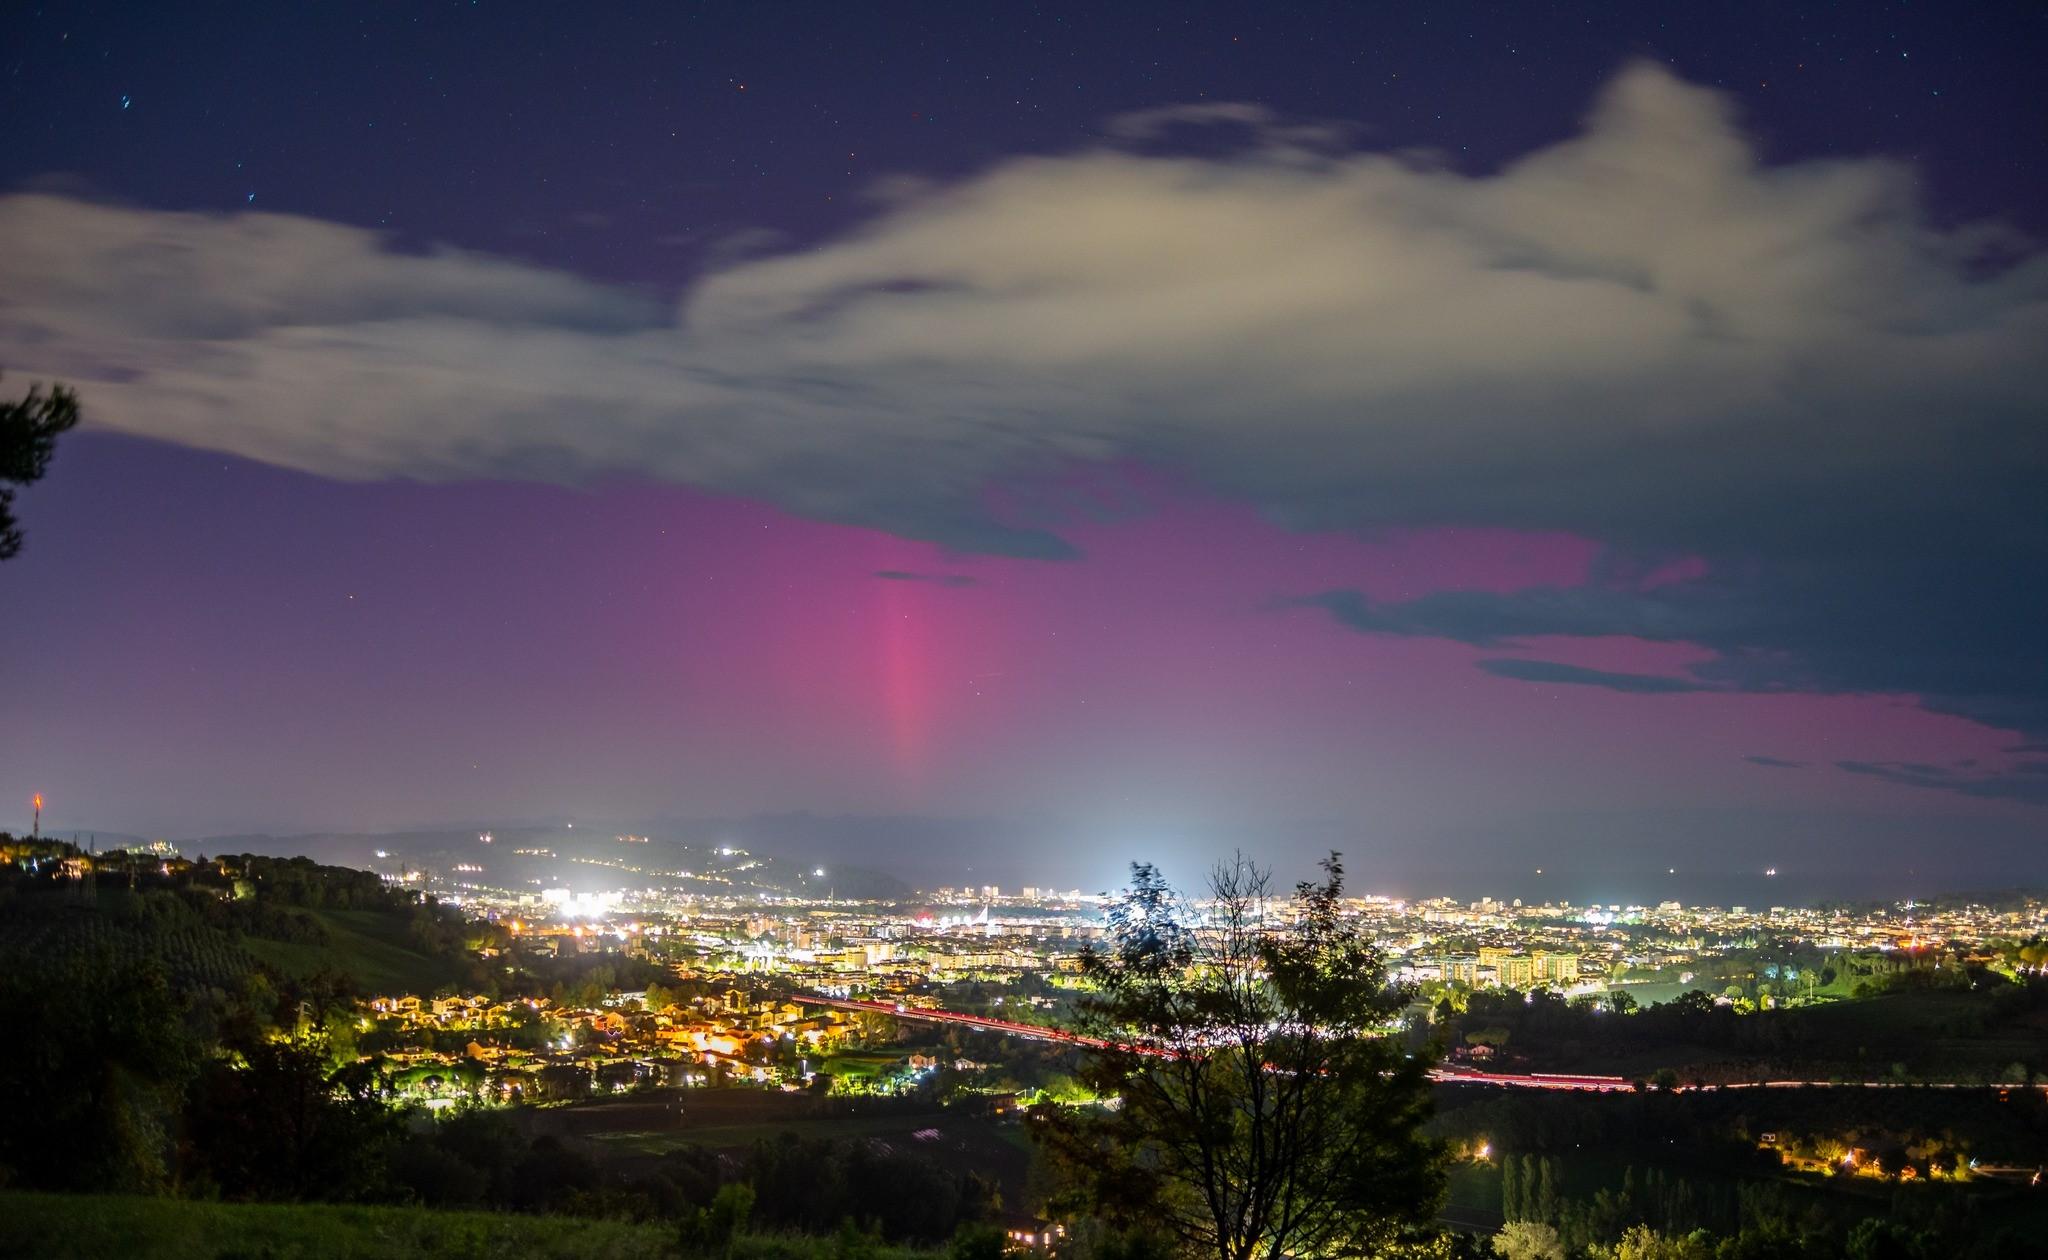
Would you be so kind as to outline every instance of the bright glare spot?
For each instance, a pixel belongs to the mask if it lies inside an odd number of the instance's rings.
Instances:
[[[824,868],[820,867],[815,869],[813,873],[815,877],[823,878],[827,873]]]

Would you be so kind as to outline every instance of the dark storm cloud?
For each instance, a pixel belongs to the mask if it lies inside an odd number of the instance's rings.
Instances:
[[[1944,789],[1979,798],[2016,800],[2037,804],[2048,804],[2048,765],[2022,764],[2002,773],[1972,774],[1957,769],[1916,763],[1887,763],[1846,760],[1836,762],[1838,768],[1851,773],[1875,777],[1890,782],[1911,786]]]
[[[2028,733],[2048,728],[2048,664],[2036,645],[2048,624],[2048,603],[2039,584],[2019,578],[2048,562],[2048,551],[2024,509],[1997,516],[1960,504],[1937,523],[1953,541],[1914,536],[1936,524],[1931,512],[1892,522],[1859,512],[1850,519],[1867,533],[1864,544],[1840,549],[1789,530],[1776,549],[1701,546],[1729,575],[1642,591],[1597,585],[1565,590],[1543,588],[1503,595],[1456,591],[1404,603],[1373,604],[1347,592],[1324,593],[1315,600],[1361,631],[1435,634],[1482,644],[1548,635],[1595,637],[1610,634],[1706,646],[1717,656],[1689,669],[1701,682],[1747,691],[1809,691],[1833,694],[1912,693],[1928,708]]]
[[[1301,528],[1495,527],[1576,532],[1639,562],[1697,559],[1707,577],[1647,587],[1615,565],[1587,588],[1376,603],[1335,591],[1315,602],[1360,631],[1449,637],[1488,648],[1544,636],[1630,636],[1711,649],[1690,678],[1718,690],[1889,693],[2039,739],[2048,735],[2048,518],[2037,502],[2048,473],[2048,255],[1995,229],[1935,227],[1920,210],[1911,168],[1875,158],[1764,164],[1721,98],[1640,63],[1616,77],[1578,135],[1478,175],[1417,155],[1348,151],[1327,129],[1289,130],[1252,108],[1206,106],[1125,120],[1103,148],[1002,162],[969,179],[888,186],[866,227],[804,252],[737,257],[668,310],[562,273],[462,253],[398,254],[365,232],[283,215],[171,215],[34,195],[0,199],[0,360],[17,373],[77,379],[96,423],[342,477],[583,479],[618,469],[772,501],[791,511],[986,553],[1070,557],[1054,525],[991,514],[989,488],[1089,465],[1162,464]],[[1194,156],[1163,150],[1187,126],[1219,123],[1260,140]]]
[[[1533,637],[1620,635],[1658,641],[1693,641],[1716,625],[1737,629],[1751,620],[1733,600],[1713,597],[1692,586],[1641,592],[1595,586],[1534,588],[1507,595],[1478,591],[1446,591],[1403,602],[1372,601],[1353,591],[1329,591],[1292,602],[1324,608],[1345,624],[1364,632],[1446,638],[1480,647],[1514,646]]]
[[[1479,660],[1478,667],[1486,672],[1500,677],[1535,683],[1554,683],[1594,686],[1617,691],[1644,694],[1664,694],[1697,692],[1713,689],[1704,684],[1681,678],[1605,671],[1549,661],[1512,658]]]
[[[2048,609],[2036,584],[2012,581],[2012,575],[2048,562],[2039,541],[2012,534],[2017,525],[1985,521],[1982,532],[1958,535],[1964,554],[1952,554],[1870,521],[1871,543],[1863,554],[1841,553],[1826,563],[1791,553],[1789,534],[1773,565],[1757,551],[1725,553],[1727,569],[1744,573],[1640,590],[1602,584],[1511,592],[1449,591],[1400,602],[1372,601],[1353,591],[1324,592],[1295,602],[1320,608],[1361,632],[1451,639],[1486,648],[1514,647],[1544,637],[1621,637],[1704,646],[1716,655],[1685,670],[1697,690],[1837,694],[1911,694],[1926,708],[2013,730],[2048,729],[2048,672],[2035,638],[2048,624]],[[2011,783],[1997,770],[1965,781],[1934,773],[1893,779],[1985,797],[2043,800],[2032,773],[2020,765]],[[1615,687],[1602,671],[1542,671],[1547,664],[1523,660],[1511,677]],[[1510,673],[1487,661],[1489,672]]]
[[[1801,761],[1784,759],[1765,755],[1747,755],[1743,759],[1748,762],[1765,767],[1787,769],[1803,769],[1807,768],[1808,763]]]
[[[956,574],[933,574],[901,570],[876,570],[873,575],[877,578],[888,580],[926,583],[955,588],[975,585],[977,581],[974,577]]]

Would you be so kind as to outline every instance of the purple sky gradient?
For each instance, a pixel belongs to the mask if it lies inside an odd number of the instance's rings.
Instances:
[[[34,496],[36,542],[5,575],[35,612],[0,620],[15,713],[0,740],[0,791],[46,793],[48,825],[179,835],[242,830],[385,829],[458,818],[725,816],[800,807],[855,813],[1052,814],[1140,821],[1361,815],[1392,836],[1596,803],[1605,810],[1715,804],[1860,811],[1926,807],[1925,792],[1828,769],[1834,760],[1933,761],[1996,757],[2011,737],[1889,696],[1634,694],[1497,679],[1473,664],[1503,654],[1439,640],[1358,635],[1317,611],[1275,602],[1342,586],[1380,598],[1583,583],[1599,548],[1571,537],[1445,530],[1380,540],[1292,532],[1146,477],[1126,477],[1124,512],[1064,524],[1085,559],[1068,563],[977,557],[672,487],[344,484],[125,438],[80,436]],[[1585,639],[1531,642],[1528,655],[1606,670],[1668,674],[1704,655],[1683,646]],[[1947,801],[1961,815],[2018,816],[2026,805]],[[876,577],[882,571],[971,579],[971,585]],[[1804,772],[1759,766],[1748,755],[1816,763]]]

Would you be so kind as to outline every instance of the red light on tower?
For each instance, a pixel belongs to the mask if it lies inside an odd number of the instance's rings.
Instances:
[[[42,795],[38,792],[33,795],[34,822],[32,832],[33,838],[39,839],[40,813],[43,803]]]

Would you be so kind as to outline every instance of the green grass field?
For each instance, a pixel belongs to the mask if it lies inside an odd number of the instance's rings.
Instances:
[[[874,1078],[903,1063],[905,1055],[890,1051],[877,1052],[873,1051],[841,1050],[826,1056],[819,1065],[819,1069],[839,1078]]]
[[[1840,1056],[1870,1059],[1880,1073],[1893,1057],[1906,1062],[1919,1073],[1937,1079],[1981,1079],[2013,1063],[2038,1063],[2048,1036],[2040,1011],[1997,1011],[1994,992],[1960,990],[1897,993],[1802,1007],[1788,1013],[1816,1043],[1837,1047]]]
[[[930,1145],[936,1150],[968,1140],[978,1147],[1021,1150],[1025,1140],[1020,1128],[937,1108],[918,1110],[850,1104],[824,1105],[806,1095],[751,1089],[668,1091],[652,1099],[608,1100],[535,1112],[533,1122],[540,1131],[586,1140],[609,1152],[653,1155],[686,1146],[699,1146],[736,1152],[785,1133],[824,1139],[881,1138],[913,1148]]]
[[[674,1235],[668,1227],[615,1221],[401,1208],[328,1205],[225,1204],[161,1198],[0,1192],[0,1255],[67,1260],[142,1257],[167,1260],[278,1260],[405,1257],[488,1258],[515,1256],[523,1260],[599,1256],[635,1259],[673,1256]]]
[[[786,1132],[814,1138],[904,1138],[908,1127],[901,1117],[871,1116],[844,1116],[797,1123],[766,1121],[717,1125],[677,1130],[614,1130],[590,1134],[590,1140],[609,1148],[654,1156],[693,1144],[717,1150],[745,1150],[758,1141],[771,1140]]]
[[[1447,1196],[1439,1218],[1457,1228],[1480,1233],[1492,1233],[1502,1225],[1500,1172],[1497,1165],[1486,1162],[1456,1161],[1447,1168]]]
[[[926,1111],[837,1099],[827,1104],[798,1093],[737,1088],[660,1091],[656,1094],[534,1110],[527,1116],[532,1132],[572,1141],[603,1162],[625,1167],[691,1146],[742,1156],[757,1143],[788,1133],[807,1139],[866,1140],[984,1173],[1001,1187],[1006,1203],[1025,1202],[1030,1142],[1021,1125],[934,1107]]]

